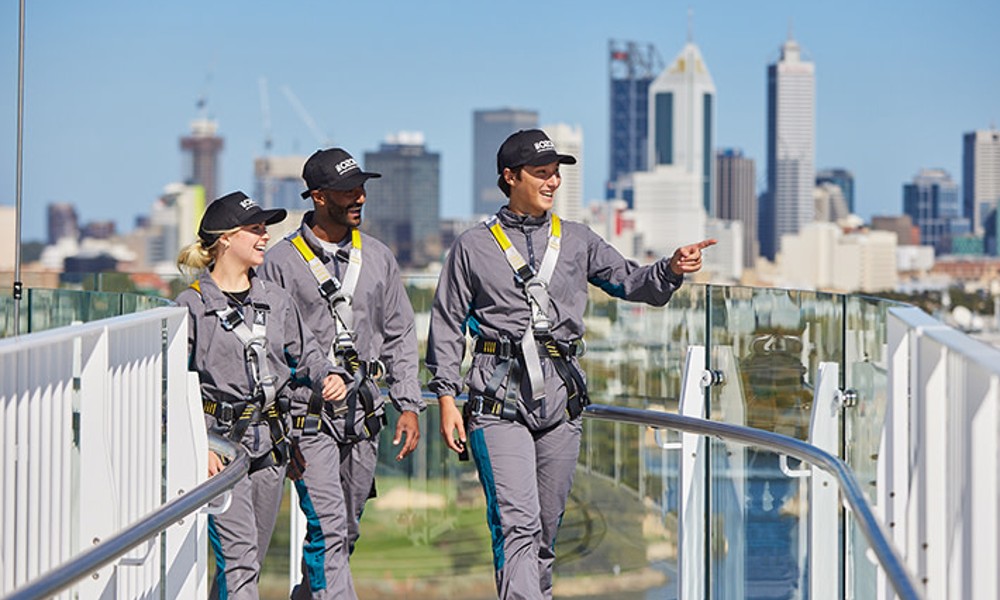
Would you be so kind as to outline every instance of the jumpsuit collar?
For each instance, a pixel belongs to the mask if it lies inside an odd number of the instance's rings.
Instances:
[[[203,299],[206,314],[229,308],[228,299],[211,277],[210,273],[207,269],[199,279],[200,292]],[[243,304],[262,304],[259,300],[264,298],[264,287],[255,270],[250,268],[248,274],[250,282],[250,292]]]
[[[522,230],[528,232],[535,230],[543,226],[548,226],[550,219],[550,212],[546,211],[543,215],[537,217],[529,215],[520,215],[510,210],[508,206],[503,206],[497,214],[498,219],[503,226]]]
[[[325,262],[330,258],[330,254],[328,253],[319,239],[311,229],[315,211],[310,210],[303,216],[299,231],[303,238],[317,256],[318,256]],[[343,262],[348,261],[351,242],[351,233],[350,230],[343,240],[337,242],[338,250],[335,257]]]

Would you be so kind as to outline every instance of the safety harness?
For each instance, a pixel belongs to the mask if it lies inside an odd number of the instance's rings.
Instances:
[[[288,457],[288,442],[285,435],[285,426],[282,415],[288,412],[289,407],[286,399],[279,397],[276,385],[277,377],[270,374],[267,357],[266,325],[269,305],[253,302],[253,324],[247,325],[242,309],[229,305],[214,311],[223,330],[234,333],[243,345],[245,366],[251,392],[244,398],[231,397],[232,401],[203,399],[203,412],[215,417],[221,425],[231,427],[228,437],[238,444],[251,424],[265,418],[268,425],[273,445],[272,451],[253,460],[250,467],[251,473],[269,466],[284,464]],[[189,286],[201,295],[199,280]]]
[[[350,441],[373,438],[385,424],[386,418],[383,403],[377,403],[374,381],[382,376],[385,368],[379,360],[361,361],[354,340],[352,300],[362,266],[362,243],[360,231],[351,229],[351,246],[348,265],[342,281],[338,281],[330,272],[326,265],[317,257],[300,232],[288,238],[308,265],[318,285],[320,295],[327,301],[335,327],[335,335],[327,356],[331,362],[346,369],[354,378],[346,397],[346,407],[334,413],[346,412],[346,435]],[[295,427],[302,430],[304,435],[315,435],[322,426],[320,417],[323,406],[322,398],[314,393],[310,400],[307,415],[295,419]],[[359,423],[355,423],[359,403],[364,416]]]
[[[473,398],[469,406],[472,413],[487,412],[508,420],[524,422],[517,410],[518,392],[522,369],[527,371],[532,399],[524,401],[530,413],[541,406],[540,418],[547,418],[544,401],[545,385],[539,352],[539,345],[566,386],[567,396],[566,412],[570,419],[575,419],[589,402],[585,382],[577,370],[570,362],[571,357],[583,355],[582,339],[567,342],[554,340],[551,332],[550,303],[548,289],[561,248],[561,221],[553,212],[551,216],[547,248],[537,271],[532,268],[509,240],[495,215],[485,223],[504,255],[523,291],[531,312],[531,323],[519,342],[506,337],[495,339],[476,338],[474,352],[498,356],[498,363],[482,394]],[[507,384],[503,399],[497,398],[497,392],[506,380]]]

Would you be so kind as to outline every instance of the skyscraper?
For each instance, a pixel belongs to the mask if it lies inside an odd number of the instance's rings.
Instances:
[[[697,46],[689,40],[673,61],[650,85],[649,97],[648,154],[651,169],[663,165],[673,165],[697,177],[700,185],[698,198],[708,216],[714,216],[714,198],[712,186],[715,90],[714,83]]]
[[[187,157],[184,175],[184,183],[201,185],[204,189],[206,197],[211,201],[218,197],[218,157],[223,147],[223,138],[217,136],[217,122],[209,119],[198,119],[191,122],[191,134],[180,139],[180,147],[186,153]]]
[[[496,157],[500,145],[510,134],[522,129],[538,128],[538,115],[537,111],[509,108],[474,111],[473,136],[473,202],[472,209],[473,215],[486,215],[494,213],[506,203],[506,198],[497,186]]]
[[[851,171],[841,168],[831,168],[817,171],[816,176],[816,186],[826,183],[831,183],[840,187],[842,193],[848,209],[852,214],[856,214],[855,202],[854,177]]]
[[[425,148],[423,132],[401,132],[388,137],[377,152],[365,152],[364,170],[382,173],[383,177],[366,182],[367,199],[364,210],[365,216],[362,227],[387,245],[394,253],[401,267],[423,267],[442,258],[440,228],[440,155]]]
[[[639,171],[644,171],[648,169],[647,153],[649,88],[655,77],[663,68],[662,60],[653,45],[629,41],[609,40],[609,75],[610,111],[609,144],[609,175],[608,188],[609,194],[620,177]]]
[[[767,192],[762,199],[766,205],[761,207],[760,238],[761,254],[772,261],[779,250],[781,236],[798,232],[802,226],[810,222],[814,213],[813,191],[815,180],[815,64],[803,60],[799,44],[790,37],[782,46],[779,61],[768,66],[767,75]]]
[[[977,235],[982,235],[984,231],[984,219],[1000,204],[1000,130],[991,127],[987,130],[979,130],[963,134],[963,176],[962,183],[964,216],[969,218]]]
[[[559,165],[562,182],[554,198],[553,211],[562,218],[578,221],[583,219],[583,132],[581,127],[559,123],[541,127],[553,142],[560,153],[573,155],[578,160],[575,165]]]
[[[56,244],[60,239],[67,238],[78,240],[80,236],[80,231],[78,217],[74,205],[70,203],[50,203],[47,208],[47,224],[48,236],[47,243],[50,245]]]
[[[755,160],[744,157],[741,149],[721,149],[716,155],[716,201],[717,215],[719,219],[738,221],[743,224],[743,266],[749,268],[753,267],[759,252],[759,245],[756,238],[757,230],[756,183]]]
[[[919,228],[921,245],[933,246],[937,255],[951,252],[951,242],[954,237],[968,234],[971,228],[969,220],[962,216],[957,183],[955,183],[948,172],[943,169],[921,169],[911,182],[903,185],[903,212],[912,218],[914,224]]]
[[[270,156],[256,158],[254,162],[255,187],[254,198],[265,208],[284,208],[290,210],[312,209],[312,199],[303,199],[300,194],[305,188],[302,176],[302,170],[307,157],[294,155],[287,156]]]

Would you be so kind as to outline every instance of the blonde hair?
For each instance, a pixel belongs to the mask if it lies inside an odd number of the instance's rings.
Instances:
[[[219,235],[207,248],[201,238],[181,249],[176,260],[177,266],[182,273],[193,275],[198,274],[212,264],[218,256],[222,235],[231,235],[239,231],[242,227],[237,227],[222,231],[213,231],[204,233]]]

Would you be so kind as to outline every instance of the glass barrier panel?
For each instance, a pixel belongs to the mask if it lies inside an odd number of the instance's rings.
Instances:
[[[415,453],[397,463],[390,441],[398,417],[393,410],[382,436],[376,482],[377,496],[367,503],[361,523],[361,536],[350,562],[359,597],[411,599],[487,599],[496,597],[490,536],[486,520],[486,501],[473,462],[462,462],[445,447],[437,431],[438,409],[433,402],[420,417],[422,435]],[[674,597],[676,586],[676,506],[667,506],[675,499],[677,466],[657,444],[651,429],[618,423],[618,431],[605,440],[595,440],[592,426],[599,422],[586,418],[582,447],[606,447],[610,476],[588,468],[581,459],[556,543],[554,596],[594,600],[611,597],[633,600]],[[262,598],[288,598],[287,572],[289,540],[287,520],[291,508],[286,497],[262,575]]]

